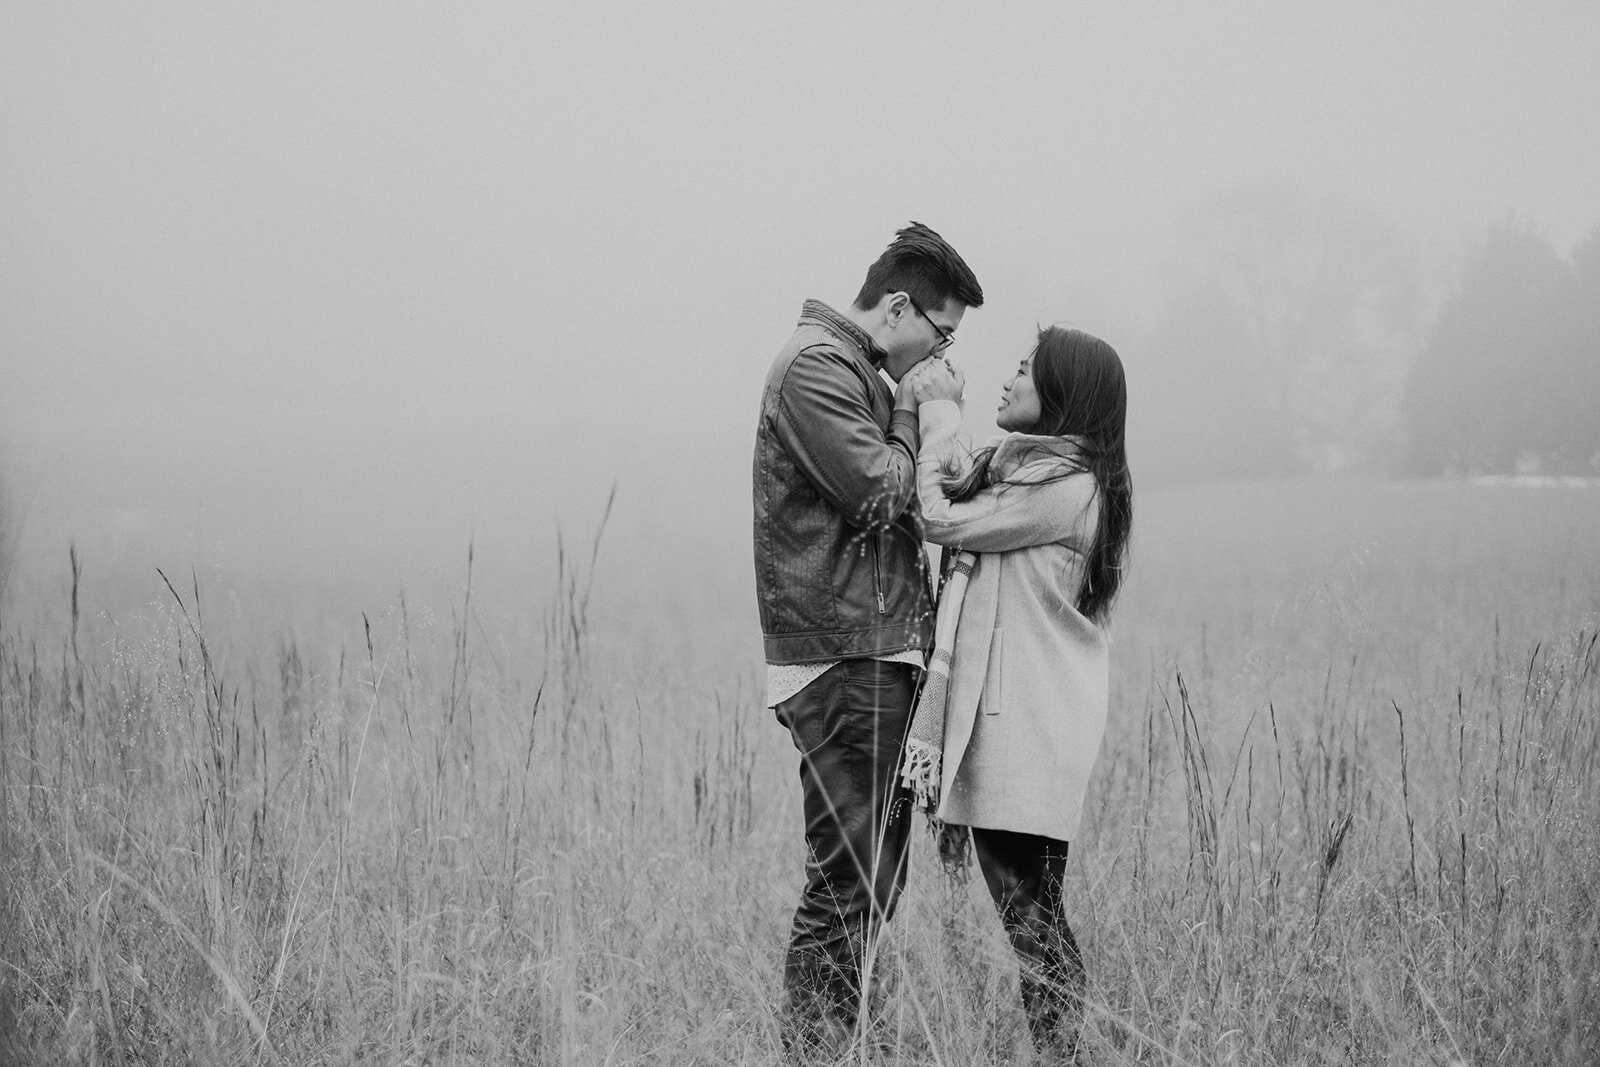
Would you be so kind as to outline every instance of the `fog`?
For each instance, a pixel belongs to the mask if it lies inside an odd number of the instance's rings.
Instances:
[[[915,218],[937,228],[971,263],[989,299],[965,319],[953,355],[968,374],[967,430],[987,434],[1001,381],[1041,323],[1067,322],[1107,337],[1129,365],[1135,479],[1145,456],[1153,488],[1230,472],[1224,456],[1255,447],[1230,430],[1259,395],[1204,387],[1245,333],[1202,329],[1217,301],[1240,300],[1248,335],[1300,359],[1283,416],[1313,475],[1385,470],[1386,429],[1345,433],[1399,408],[1406,372],[1485,231],[1509,224],[1570,255],[1600,223],[1600,8],[1590,3],[1155,8],[814,3],[808,5],[261,5],[8,5],[0,51],[0,469],[12,595],[51,594],[75,540],[93,577],[153,596],[156,566],[277,597],[275,613],[321,596],[326,611],[462,580],[469,541],[482,572],[516,597],[553,572],[556,535],[584,552],[614,489],[603,568],[612,587],[683,587],[748,565],[748,467],[760,381],[808,296],[844,305],[896,228]]]

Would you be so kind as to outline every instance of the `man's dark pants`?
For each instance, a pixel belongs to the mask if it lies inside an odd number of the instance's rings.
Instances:
[[[898,782],[899,761],[920,671],[909,664],[850,658],[837,663],[795,695],[775,707],[778,719],[788,728],[802,757],[800,770],[807,845],[806,883],[794,920],[784,969],[786,1045],[814,1043],[825,1029],[853,1029],[861,1000],[861,976],[874,949],[878,928],[890,918],[904,882],[911,821],[909,795]]]

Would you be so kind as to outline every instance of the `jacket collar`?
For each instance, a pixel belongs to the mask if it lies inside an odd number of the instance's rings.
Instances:
[[[842,341],[852,345],[875,367],[881,367],[888,354],[873,341],[871,337],[855,323],[819,300],[807,299],[803,303],[799,325],[817,325],[832,333]]]

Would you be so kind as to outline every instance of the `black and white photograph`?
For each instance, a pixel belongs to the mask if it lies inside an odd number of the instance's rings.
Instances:
[[[1309,4],[867,3],[370,3],[0,0],[0,1067],[590,1065],[1539,1067],[1600,1064],[1600,6],[1588,0]]]

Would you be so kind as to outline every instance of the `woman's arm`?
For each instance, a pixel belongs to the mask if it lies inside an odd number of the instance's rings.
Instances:
[[[964,451],[955,437],[960,424],[960,409],[954,401],[932,401],[919,405],[921,438],[917,464],[919,497],[928,541],[978,552],[998,552],[1067,540],[1093,494],[1093,478],[1083,474],[1032,486],[1020,485],[989,487],[960,503],[950,501],[943,492],[943,473],[947,465],[964,461]]]

